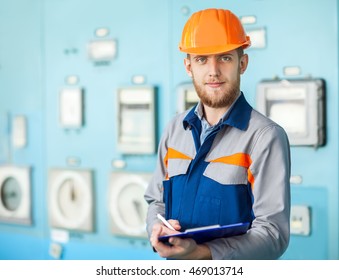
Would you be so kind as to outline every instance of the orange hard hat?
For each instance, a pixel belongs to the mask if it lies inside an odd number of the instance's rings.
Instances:
[[[220,9],[205,9],[207,10],[202,10],[195,13],[189,18],[184,27],[181,40],[179,47],[180,51],[192,54],[200,54],[204,55],[221,53],[233,50],[241,47],[244,49],[250,46],[251,42],[249,36],[247,36],[241,23],[238,17],[228,10]]]

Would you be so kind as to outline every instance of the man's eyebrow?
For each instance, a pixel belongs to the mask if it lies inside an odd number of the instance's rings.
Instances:
[[[210,55],[192,55],[192,58],[203,57],[207,57]]]
[[[227,55],[234,56],[234,53],[228,52],[220,54],[217,56],[222,56]]]

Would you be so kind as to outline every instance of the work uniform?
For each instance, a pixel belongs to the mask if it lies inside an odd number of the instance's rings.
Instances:
[[[169,124],[164,133],[159,146],[157,168],[146,192],[145,197],[149,205],[147,224],[149,235],[156,221],[156,213],[164,214],[167,219],[177,219],[184,230],[189,228],[217,224],[224,225],[242,222],[252,222],[251,228],[246,234],[234,237],[218,239],[205,243],[210,248],[213,259],[274,259],[280,257],[288,245],[289,237],[290,190],[289,180],[290,176],[290,156],[288,140],[284,130],[274,122],[252,109],[241,92],[241,94],[218,124],[213,127],[201,144],[201,115],[197,114],[199,108],[194,108],[187,112],[177,115]]]

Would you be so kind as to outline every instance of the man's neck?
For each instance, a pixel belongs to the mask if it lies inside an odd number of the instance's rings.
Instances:
[[[229,107],[217,108],[212,108],[205,105],[203,105],[203,111],[204,111],[203,115],[207,122],[212,126],[218,123],[223,116],[227,111]]]
[[[208,123],[212,126],[218,123],[220,120],[230,108],[231,107],[232,107],[235,102],[239,97],[241,94],[241,92],[239,92],[239,93],[229,105],[224,107],[216,108],[210,107],[202,103],[203,115],[203,116]]]

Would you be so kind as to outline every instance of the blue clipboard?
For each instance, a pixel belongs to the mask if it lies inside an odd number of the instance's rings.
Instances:
[[[191,238],[195,240],[197,244],[199,244],[219,238],[223,238],[228,237],[244,234],[246,233],[250,226],[250,222],[245,222],[243,223],[239,223],[220,226],[221,225],[216,225],[189,229],[184,232],[179,233],[175,234],[162,236],[158,237],[158,240],[164,243],[169,243],[168,241],[170,237]]]

